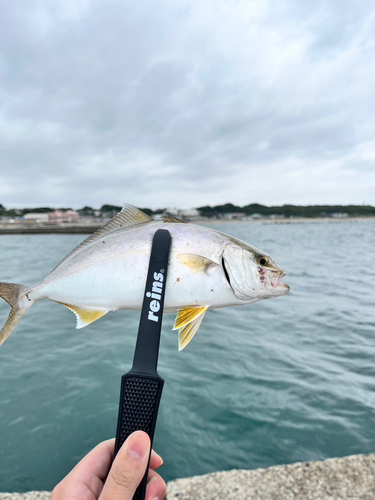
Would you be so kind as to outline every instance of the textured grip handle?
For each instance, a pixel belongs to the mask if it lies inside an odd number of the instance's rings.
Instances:
[[[150,437],[152,445],[156,422],[164,381],[160,376],[146,376],[135,374],[130,372],[122,376],[119,412],[116,437],[115,454],[116,455],[121,446],[130,434],[137,430],[141,430],[147,433]],[[148,466],[146,473],[135,493],[133,500],[144,500],[147,482]]]

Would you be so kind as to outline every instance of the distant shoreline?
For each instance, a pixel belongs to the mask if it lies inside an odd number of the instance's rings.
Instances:
[[[291,219],[287,218],[273,219],[255,219],[249,220],[227,219],[208,219],[195,221],[193,222],[199,224],[224,223],[245,223],[278,224],[295,224],[316,223],[320,223],[329,222],[327,223],[351,222],[368,221],[370,220],[375,221],[375,216],[373,217],[358,217],[336,218],[321,217],[317,218],[295,218]]]
[[[75,224],[70,224],[55,225],[44,225],[40,224],[36,225],[8,224],[0,224],[0,235],[25,234],[91,234],[104,225],[102,224],[99,225],[95,224],[87,224],[83,225]]]
[[[7,224],[0,224],[0,235],[25,234],[92,234],[104,224],[72,224],[68,223],[56,225],[32,224],[34,225],[17,223],[13,224],[5,223]],[[248,220],[226,219],[201,219],[191,222],[195,224],[201,225],[225,223],[276,224],[297,224],[320,223],[342,223],[368,221],[375,221],[375,217],[335,218],[328,218],[323,217],[319,218],[305,218],[283,219],[258,219]]]

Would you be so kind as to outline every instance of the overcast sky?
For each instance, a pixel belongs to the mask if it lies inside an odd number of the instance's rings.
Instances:
[[[375,204],[375,3],[367,0],[201,0],[193,2],[180,0],[22,0],[12,1],[0,0],[0,201],[6,208],[42,206],[100,207],[104,203],[120,205],[126,202],[143,207],[193,207],[231,202],[240,206],[255,202],[266,204]]]

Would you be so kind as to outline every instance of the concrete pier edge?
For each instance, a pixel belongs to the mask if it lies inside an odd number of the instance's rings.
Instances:
[[[167,500],[375,500],[375,454],[368,455],[354,455],[346,457],[329,459],[322,461],[298,463],[270,467],[265,469],[224,471],[174,480],[168,483]],[[35,491],[26,493],[0,493],[0,500],[49,500],[51,493]]]

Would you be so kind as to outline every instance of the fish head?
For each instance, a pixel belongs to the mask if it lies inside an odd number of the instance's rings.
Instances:
[[[281,281],[286,274],[276,263],[271,257],[258,249],[242,242],[236,243],[233,242],[228,244],[224,249],[222,258],[224,272],[231,287],[236,297],[245,303],[257,300],[266,299],[287,294],[290,290],[289,286]]]

